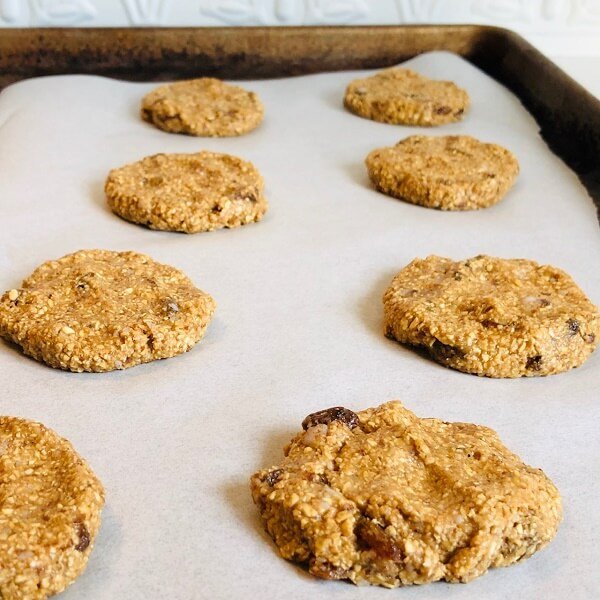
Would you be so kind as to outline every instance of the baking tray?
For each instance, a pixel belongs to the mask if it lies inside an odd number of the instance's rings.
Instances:
[[[519,566],[495,570],[465,587],[440,583],[391,593],[421,600],[448,598],[501,600],[514,596],[588,600],[600,586],[594,535],[600,521],[597,481],[588,474],[600,453],[597,400],[599,352],[579,369],[550,378],[490,380],[448,370],[382,337],[381,296],[393,274],[414,257],[434,253],[461,258],[483,252],[500,256],[525,256],[567,269],[595,301],[600,297],[600,279],[594,266],[600,251],[594,208],[573,173],[539,139],[535,122],[510,92],[452,54],[417,56],[413,67],[433,77],[447,76],[470,91],[474,103],[468,120],[444,127],[444,132],[473,133],[514,149],[524,169],[509,198],[485,211],[443,213],[392,200],[370,189],[362,161],[371,148],[392,144],[411,130],[355,118],[342,108],[343,87],[359,73],[328,73],[309,77],[251,82],[267,109],[265,123],[248,137],[212,139],[168,135],[139,120],[139,98],[154,84],[124,83],[94,77],[33,79],[5,91],[0,101],[3,230],[0,236],[0,290],[13,288],[42,261],[84,247],[133,249],[180,268],[217,300],[218,309],[201,345],[183,356],[108,374],[73,374],[51,369],[0,343],[3,412],[42,421],[72,441],[106,485],[107,501],[100,533],[86,573],[61,597],[127,600],[249,597],[310,599],[316,596],[375,599],[387,591],[316,580],[279,558],[264,532],[248,492],[248,476],[258,468],[278,463],[282,449],[308,412],[341,403],[355,410],[398,397],[419,415],[486,424],[496,429],[505,443],[530,464],[544,468],[564,495],[566,517],[551,548]],[[264,175],[271,209],[259,225],[195,236],[149,231],[118,219],[107,209],[102,187],[108,169],[156,152],[197,151],[200,147],[239,155],[253,161]],[[168,78],[209,72],[133,71],[129,62],[129,78]],[[273,70],[272,75],[299,72],[290,62],[287,70]],[[225,43],[216,59],[224,62],[228,47]],[[124,73],[108,70],[101,73],[126,78]]]
[[[0,35],[0,89],[10,83],[34,76],[74,73],[94,74],[131,80],[165,80],[210,75],[226,78],[270,78],[328,71],[375,68],[393,65],[421,53],[436,50],[447,50],[462,56],[512,90],[536,119],[546,142],[579,176],[600,211],[600,101],[571,78],[520,36],[507,29],[474,25],[305,27],[85,29],[5,29]]]

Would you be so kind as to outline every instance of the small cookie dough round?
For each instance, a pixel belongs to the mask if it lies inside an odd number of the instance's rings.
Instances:
[[[257,95],[238,86],[229,84],[214,78],[200,78],[192,80],[181,81],[158,87],[146,95],[142,101],[141,113],[142,119],[167,132],[207,137],[222,137],[237,136],[250,132],[260,124],[264,115],[264,108]]]
[[[209,295],[196,288],[188,277],[176,268],[153,261],[149,256],[129,251],[82,250],[57,260],[44,263],[24,280],[20,288],[7,291],[0,299],[0,335],[20,346],[24,353],[53,367],[78,372],[100,372],[122,369],[159,359],[171,357],[190,350],[202,337],[215,309],[215,302]]]
[[[84,571],[100,526],[100,515],[104,502],[104,491],[102,485],[85,461],[77,454],[69,442],[41,424],[18,418],[0,415],[0,597],[9,600],[42,600],[62,591]]]
[[[384,123],[420,126],[431,126],[440,125],[461,120],[469,105],[468,93],[452,82],[432,80],[408,69],[398,68],[388,68],[368,78],[355,80],[350,83],[345,91],[344,104],[349,110],[359,116]]]
[[[488,207],[498,202],[512,186],[519,172],[519,163],[512,153],[499,145],[481,142],[471,136],[411,136],[390,147],[373,150],[366,158],[366,165],[370,179],[378,190],[390,196],[429,208],[445,210],[470,210]]]
[[[396,401],[357,413],[338,407],[310,415],[303,423],[304,431],[293,438],[280,465],[257,472],[251,479],[251,492],[267,530],[284,558],[307,565],[312,574],[325,579],[348,579],[357,584],[369,584],[393,587],[437,581],[468,582],[485,573],[490,568],[510,565],[532,555],[551,541],[563,516],[559,491],[541,470],[526,465],[502,444],[496,433],[487,427],[464,423],[451,423],[429,418],[419,418]]]
[[[211,231],[222,228],[232,228],[260,220],[269,206],[263,192],[263,179],[253,164],[230,155],[204,151],[192,154],[159,154],[147,157],[137,162],[112,170],[104,184],[108,204],[114,213],[129,221],[147,226],[152,229],[190,233]]]
[[[433,359],[448,367],[468,373],[497,378],[550,375],[582,365],[596,347],[600,333],[600,313],[568,274],[557,268],[523,259],[505,259],[486,256],[479,256],[463,261],[454,261],[448,258],[430,256],[425,259],[416,259],[396,275],[383,297],[386,335],[393,340],[425,349]]]

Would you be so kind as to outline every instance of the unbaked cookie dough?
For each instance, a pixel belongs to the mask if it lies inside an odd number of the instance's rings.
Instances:
[[[260,220],[269,206],[263,192],[264,186],[263,179],[253,164],[231,155],[204,151],[192,154],[159,154],[147,157],[137,162],[112,170],[109,174],[105,184],[105,192],[109,206],[116,214],[129,221],[147,226],[152,229],[192,233],[210,231],[222,228],[232,228]]]
[[[484,143],[470,136],[412,136],[398,142],[395,146],[373,150],[365,160],[370,179],[378,190],[393,197],[426,207],[444,210],[470,210],[488,207],[498,202],[512,186],[519,172],[519,163],[510,151],[496,144]]]
[[[562,505],[557,489],[541,470],[526,465],[501,443],[496,433],[487,427],[418,417],[396,401],[357,413],[338,407],[310,415],[303,424],[304,431],[295,436],[287,447],[281,464],[258,472],[251,479],[251,492],[266,527],[282,557],[306,565],[312,574],[325,579],[348,579],[357,584],[371,584],[392,587],[438,581],[469,582],[493,567],[507,566],[531,556],[553,539],[562,518]]]
[[[431,80],[411,70],[402,68],[390,68],[381,71],[370,77],[352,81],[345,91],[344,104],[352,112],[362,117],[385,123],[424,126],[440,125],[461,120],[469,105],[468,93],[452,82],[446,81]]]
[[[523,259],[507,259],[479,256],[463,261],[454,261],[448,258],[430,256],[425,259],[415,259],[396,275],[383,297],[386,335],[399,342],[423,348],[435,360],[448,367],[468,373],[497,378],[549,375],[582,365],[596,347],[600,333],[600,313],[568,274],[557,268]]]
[[[24,353],[53,367],[78,372],[86,371],[101,372],[126,368],[159,359],[171,357],[190,350],[202,337],[215,309],[215,302],[209,295],[196,288],[188,277],[176,268],[153,261],[149,256],[129,251],[82,250],[57,260],[44,263],[24,280],[20,288],[6,291],[0,299],[0,335],[20,346]]]
[[[62,591],[84,571],[100,526],[100,515],[104,502],[103,486],[83,459],[78,455],[69,442],[39,423],[13,417],[0,416],[0,598],[7,600],[42,600]]]
[[[144,120],[167,132],[209,137],[220,137],[237,136],[250,132],[262,122],[264,113],[263,105],[255,93],[213,78],[200,78],[192,80],[181,81],[161,86],[147,94],[142,101],[141,115]]]

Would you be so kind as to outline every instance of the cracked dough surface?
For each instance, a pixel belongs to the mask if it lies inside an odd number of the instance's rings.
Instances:
[[[53,367],[77,372],[86,371],[100,372],[126,368],[154,360],[171,357],[190,350],[202,337],[215,309],[215,302],[209,295],[196,288],[188,277],[176,268],[153,261],[149,256],[130,251],[82,250],[40,265],[18,288],[5,292],[0,299],[0,335],[20,346],[24,353]]]
[[[263,119],[264,109],[257,95],[238,86],[229,84],[214,78],[199,78],[192,80],[180,81],[159,87],[147,94],[142,101],[141,113],[142,119],[167,132],[209,137],[219,137],[238,136],[249,132],[257,127]]]
[[[105,190],[108,204],[116,214],[129,221],[147,226],[153,229],[191,233],[235,227],[260,220],[269,206],[263,192],[264,184],[261,176],[253,164],[227,154],[204,151],[192,154],[157,154],[113,170],[109,174],[105,184]]]
[[[494,431],[486,427],[464,423],[448,423],[435,419],[419,418],[396,401],[357,413],[338,407],[308,416],[303,425],[305,430],[293,438],[280,465],[257,472],[251,479],[251,491],[267,530],[284,558],[307,565],[311,574],[327,579],[342,579],[390,587],[436,581],[467,582],[485,573],[491,567],[507,566],[532,555],[553,539],[563,515],[559,492],[541,470],[526,465],[503,445]]]
[[[100,513],[104,503],[104,491],[102,485],[85,461],[77,454],[69,442],[41,424],[19,418],[0,416],[0,597],[4,600],[42,600],[63,590],[79,576],[85,568],[100,526]]]
[[[510,151],[496,144],[484,143],[470,136],[410,136],[391,147],[376,149],[367,156],[366,165],[370,179],[378,190],[393,197],[426,207],[444,210],[470,210],[488,207],[498,202],[512,186],[519,172],[519,163]]]
[[[513,377],[547,375],[561,372],[582,365],[596,347],[600,334],[600,312],[566,272],[549,265],[542,265],[530,260],[479,256],[463,261],[454,261],[448,258],[430,256],[425,259],[416,259],[398,273],[383,297],[386,336],[399,342],[421,347],[435,360],[446,366],[469,373],[491,377]]]
[[[385,123],[424,126],[440,125],[461,120],[469,105],[469,97],[466,91],[456,86],[453,82],[432,80],[409,69],[397,68],[388,68],[369,77],[352,81],[347,87],[343,104],[352,112],[362,117]]]

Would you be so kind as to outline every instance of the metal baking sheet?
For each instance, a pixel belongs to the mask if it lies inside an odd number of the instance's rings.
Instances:
[[[411,598],[498,599],[512,597],[584,600],[599,590],[600,481],[594,475],[600,452],[598,388],[600,353],[576,370],[547,378],[493,381],[448,370],[383,337],[381,297],[393,274],[415,257],[438,254],[461,259],[481,253],[534,259],[566,269],[597,304],[600,300],[599,241],[595,207],[576,175],[546,146],[532,117],[508,90],[458,56],[432,52],[406,63],[428,76],[452,79],[469,91],[474,106],[463,122],[430,130],[379,124],[350,115],[340,104],[346,83],[367,71],[332,73],[244,83],[260,95],[266,107],[266,120],[258,130],[241,138],[205,139],[165,134],[138,119],[139,99],[153,84],[129,83],[89,76],[66,76],[31,79],[8,87],[0,96],[0,208],[0,289],[13,288],[41,262],[83,248],[133,249],[180,268],[216,299],[219,308],[203,342],[184,356],[109,374],[74,374],[53,370],[30,359],[8,344],[0,343],[1,412],[40,420],[71,440],[100,476],[108,492],[103,525],[86,572],[62,597],[95,599],[285,597],[375,598],[390,592],[316,580],[279,557],[262,527],[248,490],[248,478],[256,469],[278,463],[282,449],[307,413],[335,404],[359,410],[397,397],[419,415],[486,424],[496,429],[505,443],[528,463],[543,468],[558,486],[564,499],[565,519],[553,544],[532,558],[511,568],[495,570],[468,585],[435,584],[392,592]],[[238,229],[190,236],[152,231],[125,222],[108,211],[102,185],[109,169],[156,152],[193,152],[201,149],[228,152],[253,161],[264,175],[271,208],[263,222]],[[479,212],[447,213],[416,207],[378,194],[370,186],[362,160],[369,151],[415,133],[469,134],[508,146],[517,156],[523,170],[513,191],[497,206]]]

